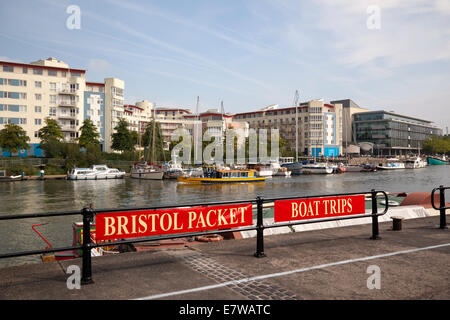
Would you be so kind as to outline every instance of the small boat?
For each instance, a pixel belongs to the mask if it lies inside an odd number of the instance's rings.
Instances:
[[[205,166],[203,169],[203,177],[190,177],[186,176],[177,178],[178,182],[182,183],[199,184],[229,183],[240,183],[261,182],[265,182],[266,177],[257,177],[257,171],[249,169],[244,170],[219,169],[215,166]]]
[[[448,160],[446,159],[445,155],[441,158],[440,158],[436,156],[431,156],[427,157],[427,161],[429,165],[444,165],[448,164]]]
[[[291,176],[291,172],[286,169],[288,168],[282,167],[281,167],[280,163],[276,161],[272,161],[270,164],[270,168],[272,171],[274,176],[282,176],[287,177]]]
[[[389,158],[391,159],[387,159],[387,161],[384,165],[381,163],[376,167],[377,169],[384,170],[390,170],[405,169],[405,164],[398,159],[394,158]]]
[[[264,164],[259,164],[255,166],[255,169],[258,177],[272,177],[273,173],[274,173],[270,166],[262,165]]]
[[[165,165],[163,165],[163,169],[164,173],[163,175],[164,179],[177,179],[177,178],[185,175],[185,173],[181,165],[182,164],[177,163],[176,161],[176,157],[174,157],[172,161],[170,161]]]
[[[346,168],[346,172],[362,172],[363,168],[361,165],[348,165],[344,168]]]
[[[284,163],[282,164],[281,165],[282,168],[286,168],[292,175],[298,175],[302,174],[302,166],[303,168],[302,162],[292,162],[288,163]]]
[[[6,182],[13,181],[18,181],[23,180],[23,176],[21,175],[15,175],[7,176],[6,174],[6,170],[0,170],[0,181]]]
[[[363,166],[362,164],[362,168],[361,172],[375,172],[377,169],[375,165],[368,164],[364,164]]]
[[[390,206],[399,206],[400,204],[399,202],[392,200],[388,200],[389,207]],[[386,200],[381,200],[380,203],[382,205],[386,205]]]
[[[130,173],[130,177],[135,179],[150,180],[162,180],[164,176],[164,172],[162,168],[148,164],[147,162],[143,161],[144,162],[139,162],[135,163],[131,169]]]
[[[405,168],[410,169],[424,168],[427,164],[426,161],[423,161],[422,158],[418,157],[414,157],[416,158],[407,159],[405,162]]]
[[[115,168],[109,168],[105,165],[94,165],[89,168],[75,168],[71,170],[67,176],[67,180],[93,180],[114,179],[119,179],[124,177],[126,173]]]
[[[303,164],[302,169],[303,174],[330,174],[334,172],[335,170],[332,165],[330,165],[327,163],[323,163],[311,162],[313,163],[309,163]]]

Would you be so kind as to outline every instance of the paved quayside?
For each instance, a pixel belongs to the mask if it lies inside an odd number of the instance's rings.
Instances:
[[[439,216],[403,220],[402,231],[392,231],[392,222],[379,223],[381,240],[370,240],[371,224],[273,235],[265,238],[265,258],[254,258],[256,238],[250,238],[192,245],[188,247],[126,253],[118,255],[92,258],[94,283],[70,290],[65,286],[69,275],[65,272],[72,263],[81,266],[81,258],[77,260],[4,268],[0,280],[0,299],[201,299],[298,299],[450,299],[450,229],[439,229]],[[377,265],[381,271],[381,289],[368,289],[367,281],[371,274],[366,271],[370,265]]]

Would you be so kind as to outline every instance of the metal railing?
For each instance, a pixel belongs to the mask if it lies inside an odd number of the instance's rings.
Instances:
[[[368,193],[356,193],[332,194],[313,196],[297,196],[274,198],[264,198],[259,196],[254,199],[232,201],[210,202],[158,206],[108,209],[97,209],[95,210],[91,207],[84,208],[80,211],[74,211],[41,213],[6,215],[0,216],[0,221],[8,220],[47,217],[51,217],[77,215],[81,214],[83,218],[83,240],[81,245],[75,246],[33,250],[0,254],[0,259],[73,250],[82,250],[82,274],[81,283],[84,284],[92,283],[91,252],[93,248],[161,240],[227,233],[239,231],[247,231],[256,230],[256,251],[254,256],[258,258],[265,257],[264,248],[264,229],[322,222],[372,217],[372,236],[369,238],[374,240],[379,239],[378,217],[384,215],[389,209],[387,192],[372,189],[369,193],[371,194],[372,212],[370,213],[359,214],[329,218],[323,218],[299,221],[292,221],[281,223],[276,223],[269,225],[264,225],[263,220],[263,204],[280,200],[300,200],[305,199],[360,195],[364,195]],[[91,242],[91,224],[94,220],[95,215],[119,212],[122,213],[129,211],[166,209],[188,207],[206,206],[236,204],[256,204],[256,225],[247,226],[227,229],[215,230],[147,237],[120,240],[101,243],[95,243]],[[381,193],[384,197],[386,202],[383,212],[378,212],[377,201],[377,195]]]
[[[450,206],[445,207],[445,190],[450,189],[450,187],[445,187],[442,185],[437,188],[434,188],[431,193],[431,203],[433,208],[440,211],[440,229],[445,229],[447,228],[446,219],[446,209],[450,209]],[[438,209],[435,205],[434,199],[434,195],[437,190],[439,190],[439,196],[440,204]]]

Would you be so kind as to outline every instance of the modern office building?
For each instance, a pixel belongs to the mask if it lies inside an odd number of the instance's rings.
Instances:
[[[378,155],[393,156],[411,154],[418,154],[423,146],[423,141],[431,135],[442,135],[442,129],[435,126],[429,121],[386,111],[371,111],[373,112],[355,113],[353,116],[353,125],[357,143],[362,143],[367,142],[373,144],[373,154]]]
[[[347,147],[349,150],[356,145],[356,141],[355,132],[351,129],[353,128],[352,124],[353,114],[357,113],[361,113],[370,111],[369,109],[363,108],[350,99],[345,99],[341,100],[330,101],[330,104],[342,104],[342,129],[343,127],[342,135],[342,139],[343,153],[346,154],[347,152]]]
[[[321,99],[302,103],[297,107],[279,108],[279,105],[271,105],[254,112],[237,113],[233,117],[233,121],[245,121],[249,123],[249,127],[255,129],[278,129],[280,135],[289,145],[291,149],[295,151],[298,144],[298,152],[306,155],[332,157],[337,156],[342,152],[342,104],[336,103],[337,104],[326,103]],[[296,127],[299,129],[296,135]],[[298,121],[296,124],[296,113]]]

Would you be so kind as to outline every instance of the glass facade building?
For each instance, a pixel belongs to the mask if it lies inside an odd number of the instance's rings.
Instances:
[[[390,112],[382,111],[376,111],[372,112],[356,113],[353,116],[353,130],[357,143],[368,142],[373,143],[374,147],[373,153],[376,155],[404,155],[412,153],[416,155],[423,146],[423,141],[431,135],[442,135],[442,130],[432,125],[432,122]]]

